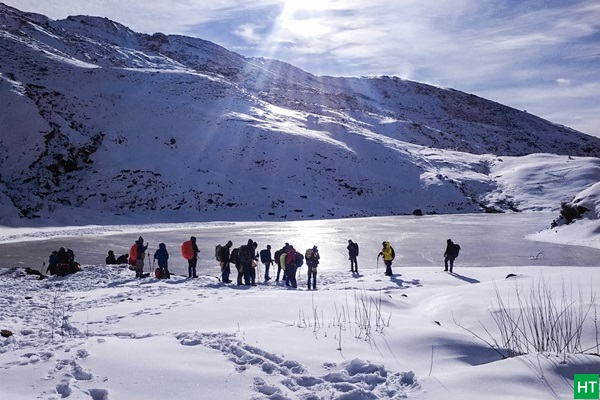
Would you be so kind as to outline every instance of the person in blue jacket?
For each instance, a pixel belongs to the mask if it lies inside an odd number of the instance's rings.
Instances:
[[[159,278],[163,279],[170,279],[170,273],[168,269],[168,262],[169,256],[168,252],[164,243],[159,243],[159,249],[156,250],[154,254],[154,259],[157,260],[158,266],[160,270]]]

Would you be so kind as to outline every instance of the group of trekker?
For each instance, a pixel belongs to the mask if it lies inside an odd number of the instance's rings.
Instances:
[[[247,243],[239,247],[234,247],[232,241],[215,247],[215,259],[219,262],[221,270],[220,280],[224,283],[232,283],[231,276],[231,270],[232,264],[237,272],[236,285],[256,286],[257,272],[260,261],[264,266],[264,281],[267,282],[272,279],[270,275],[271,267],[277,267],[275,282],[283,281],[286,286],[294,288],[298,286],[296,275],[298,269],[306,262],[307,268],[307,286],[309,290],[317,288],[317,272],[320,261],[320,255],[316,245],[303,252],[296,250],[293,245],[286,243],[283,247],[272,254],[271,244],[264,249],[257,253],[258,244],[250,238]],[[141,235],[131,248],[129,255],[125,254],[116,259],[113,250],[109,251],[105,264],[123,264],[128,263],[136,273],[136,278],[142,278],[150,274],[144,274],[144,261],[149,244],[145,243]],[[181,245],[181,254],[188,262],[188,278],[197,278],[197,262],[200,251],[196,242],[196,238],[193,236]],[[154,272],[156,278],[169,279],[171,274],[168,268],[169,254],[164,243],[160,243],[153,256],[158,266]],[[393,276],[392,263],[395,258],[395,251],[388,241],[384,241],[377,257],[378,263],[380,256],[385,264],[385,276]],[[444,255],[445,271],[453,272],[454,259],[458,256],[461,247],[448,239]],[[348,256],[350,263],[350,271],[354,274],[358,274],[358,264],[359,244],[348,239]]]
[[[144,239],[140,236],[131,248],[129,254],[123,254],[117,258],[112,250],[109,250],[105,262],[108,265],[117,265],[128,264],[132,270],[136,271],[136,278],[142,278],[150,275],[148,274],[144,274],[144,261],[146,257],[146,252],[148,248],[148,244],[144,244]],[[157,261],[158,268],[156,268],[155,272],[156,278],[166,279],[170,278],[170,274],[168,267],[169,254],[164,243],[160,243],[159,248],[155,251],[153,259]]]
[[[230,283],[231,266],[233,265],[237,271],[237,285],[256,286],[256,271],[260,261],[264,266],[264,281],[266,282],[272,279],[270,275],[271,267],[277,266],[276,282],[283,280],[288,287],[297,288],[296,271],[306,262],[308,270],[308,279],[307,283],[308,289],[316,289],[317,268],[319,263],[320,257],[317,246],[308,249],[303,253],[297,250],[291,245],[287,243],[273,254],[271,246],[267,244],[266,248],[257,253],[258,244],[251,239],[244,245],[232,249],[233,243],[229,241],[223,245],[217,245],[215,249],[215,259],[220,262],[221,272],[221,282]]]
[[[215,249],[215,259],[219,262],[221,270],[220,280],[224,283],[232,283],[230,277],[232,264],[237,271],[237,285],[256,286],[256,272],[259,262],[265,266],[264,282],[271,280],[270,271],[271,266],[277,266],[276,282],[285,281],[286,286],[297,288],[296,271],[306,262],[308,270],[308,288],[316,289],[317,279],[317,269],[320,258],[317,246],[308,249],[303,253],[298,251],[288,243],[281,249],[272,254],[270,245],[257,253],[258,244],[250,238],[247,243],[234,249],[231,240],[223,245],[217,245]],[[128,264],[136,273],[136,278],[143,278],[150,275],[144,273],[144,261],[146,257],[148,246],[141,235],[131,248],[129,253],[116,258],[114,252],[110,250],[106,259],[106,264]],[[197,262],[200,251],[196,242],[196,238],[193,236],[181,245],[181,254],[188,262],[188,278],[197,278]],[[158,266],[154,272],[157,279],[169,279],[171,274],[168,268],[169,254],[164,243],[160,243],[152,258],[157,261]]]
[[[46,270],[46,273],[53,275],[63,276],[77,272],[81,270],[80,264],[75,261],[75,256],[74,252],[70,249],[66,249],[62,247],[57,251],[53,251],[50,255],[48,261],[48,266]]]

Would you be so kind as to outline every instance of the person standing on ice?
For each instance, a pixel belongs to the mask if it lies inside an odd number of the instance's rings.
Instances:
[[[276,278],[276,282],[279,282],[280,278],[280,274],[282,270],[283,271],[283,275],[282,280],[286,280],[285,264],[285,260],[289,243],[286,242],[283,248],[279,250],[276,251],[274,255],[275,257],[275,261],[278,267],[277,275]]]
[[[148,246],[149,245],[144,245],[144,242],[143,237],[139,236],[138,241],[136,243],[137,246],[136,251],[137,251],[136,256],[136,278],[143,278],[143,272],[144,264],[145,252]]]
[[[271,253],[271,246],[267,244],[266,248],[260,251],[260,261],[264,264],[265,268],[265,273],[264,278],[265,282],[269,281],[271,279],[269,275],[269,271],[270,267],[273,262],[273,259]]]
[[[241,277],[243,276],[244,281],[244,285],[249,286],[256,286],[255,279],[256,275],[254,265],[256,259],[255,252],[257,245],[252,239],[249,239],[246,245],[241,246],[239,251],[240,269],[240,275],[238,275],[238,285],[241,284]]]
[[[237,276],[237,285],[242,285],[242,281],[241,268],[239,257],[239,249],[241,248],[235,248],[231,250],[230,257],[230,264],[234,265],[235,268],[238,273]]]
[[[386,267],[385,276],[393,276],[392,269],[392,263],[395,257],[395,252],[393,248],[387,240],[382,243],[383,246],[382,251],[378,255],[378,259],[382,256]]]
[[[297,268],[296,259],[296,252],[293,246],[289,245],[285,254],[285,276],[286,286],[292,286],[293,288],[297,288],[296,272]]]
[[[219,260],[222,273],[221,277],[222,283],[231,283],[230,276],[230,265],[231,263],[230,250],[233,245],[232,241],[228,241],[225,246],[221,246],[219,256]]]
[[[198,255],[200,251],[196,243],[196,238],[192,235],[189,240],[183,243],[181,247],[183,257],[188,260],[188,278],[197,278],[197,273],[196,269],[197,265]]]
[[[251,267],[249,271],[249,277],[250,283],[252,286],[256,286],[256,272],[258,265],[258,260],[259,256],[257,252],[258,244],[257,242],[253,242],[252,247],[252,258]]]
[[[446,249],[444,253],[444,261],[445,267],[444,271],[452,273],[453,271],[453,267],[454,261],[458,255],[460,250],[460,246],[452,241],[451,239],[448,239]]]
[[[357,258],[359,254],[359,245],[351,240],[348,240],[348,244],[347,248],[351,265],[351,272],[358,273],[358,269]]]
[[[316,286],[317,268],[319,263],[320,257],[317,246],[313,246],[313,249],[307,249],[305,253],[305,259],[307,266],[307,276],[308,274],[307,286],[309,291],[311,288],[311,282],[312,284],[312,288],[316,291]]]

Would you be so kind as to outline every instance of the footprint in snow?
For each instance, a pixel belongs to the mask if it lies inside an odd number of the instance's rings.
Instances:
[[[315,376],[308,373],[301,363],[283,358],[254,346],[249,345],[229,334],[195,333],[191,334],[181,334],[177,337],[182,345],[202,345],[220,351],[235,365],[238,372],[242,373],[256,368],[266,374],[265,378],[256,375],[253,382],[254,390],[269,399],[282,399],[293,398],[312,399],[325,398],[348,399],[370,399],[379,398],[398,399],[405,398],[409,391],[418,389],[419,385],[412,371],[397,373],[390,372],[382,365],[373,364],[368,361],[356,359],[339,366],[334,363],[325,363],[322,368],[327,372],[322,376]],[[274,381],[278,375],[284,377],[278,382]]]
[[[72,392],[69,381],[67,379],[66,381],[62,381],[57,384],[55,388],[57,393],[62,397],[60,398],[66,398],[70,396]]]
[[[109,394],[108,390],[104,389],[103,389],[96,388],[88,390],[89,394],[92,399],[93,400],[109,400],[109,398],[108,394]]]
[[[70,374],[75,380],[80,381],[89,381],[93,379],[93,375],[91,372],[87,371],[79,364],[75,361],[70,361],[69,365],[71,370]]]

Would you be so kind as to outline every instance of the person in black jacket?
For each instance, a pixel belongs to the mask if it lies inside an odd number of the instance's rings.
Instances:
[[[307,286],[310,291],[312,285],[312,289],[316,290],[316,286],[317,268],[320,261],[320,257],[317,246],[313,246],[313,249],[307,249],[305,253],[305,259],[307,266],[307,276],[308,274]]]
[[[358,269],[357,258],[359,254],[359,245],[351,240],[348,240],[348,244],[349,243],[347,247],[349,258],[351,265],[351,269],[350,271],[354,273],[358,273]]]
[[[196,271],[197,265],[198,255],[200,251],[196,243],[196,237],[192,236],[191,235],[190,240],[192,244],[193,256],[192,258],[188,260],[188,276],[191,278],[197,278],[197,269]]]
[[[159,279],[170,279],[170,273],[168,269],[168,262],[169,256],[168,252],[164,243],[159,243],[159,249],[156,250],[154,254],[154,259],[157,260],[159,271],[160,269]]]
[[[241,246],[239,250],[239,257],[240,267],[238,277],[238,285],[241,285],[242,276],[244,280],[244,285],[251,286],[249,285],[256,286],[255,279],[256,274],[255,269],[255,265],[256,259],[255,250],[257,246],[257,243],[252,241],[252,239],[249,239],[246,245]]]
[[[230,265],[231,261],[230,256],[230,250],[233,245],[232,241],[228,241],[226,245],[221,246],[219,254],[219,260],[221,268],[221,279],[223,283],[231,283],[230,276]]]
[[[108,251],[108,255],[106,258],[105,263],[106,265],[110,265],[117,264],[117,261],[115,256],[114,251],[110,250]]]
[[[444,261],[445,267],[444,271],[449,271],[451,274],[453,271],[454,261],[458,255],[460,250],[460,246],[452,241],[451,239],[448,239],[446,249],[444,253]]]
[[[143,278],[144,276],[143,270],[144,264],[145,252],[148,246],[148,244],[144,245],[144,239],[140,236],[136,242],[137,248],[137,257],[135,261],[136,263],[135,272],[136,270],[136,278]]]
[[[273,259],[271,253],[271,246],[267,244],[267,247],[260,252],[260,260],[265,266],[265,274],[264,276],[265,282],[270,280],[269,271],[270,267],[273,262]]]

